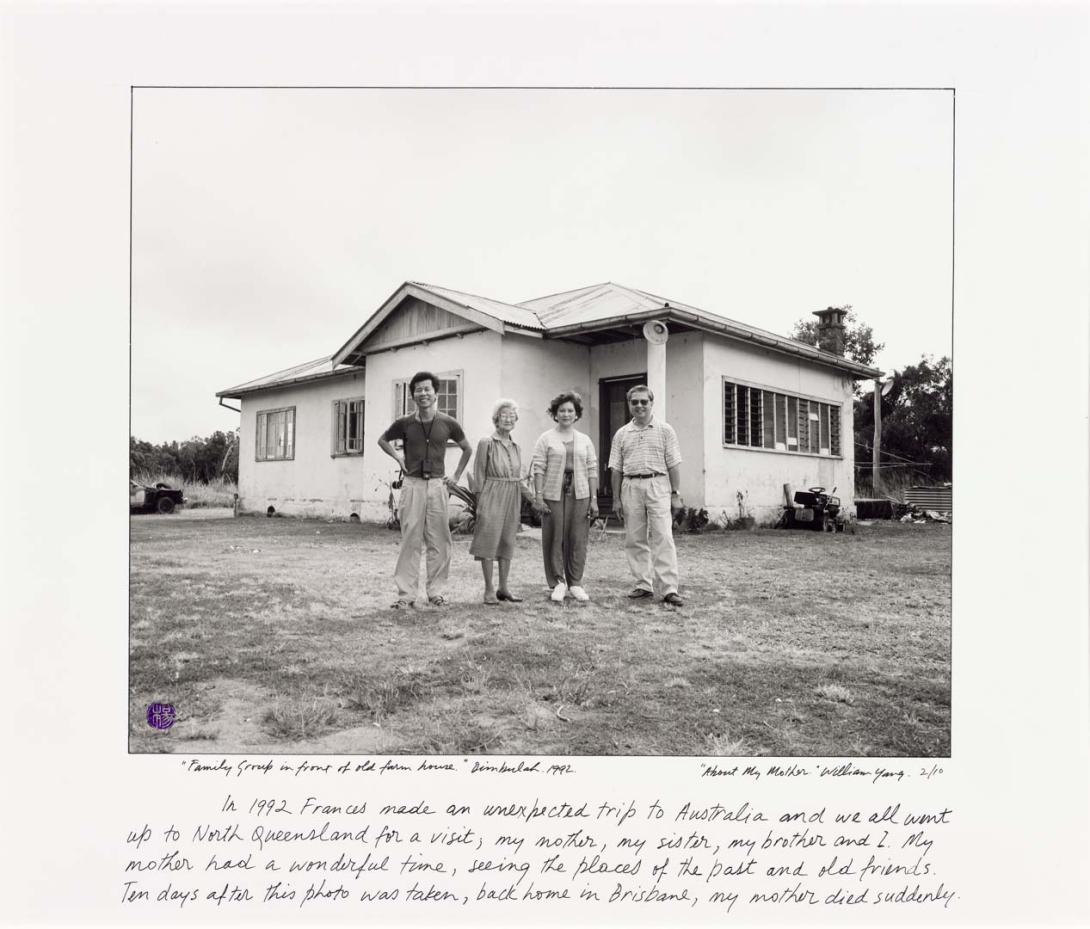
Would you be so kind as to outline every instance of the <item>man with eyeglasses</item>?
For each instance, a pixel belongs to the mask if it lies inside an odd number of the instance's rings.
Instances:
[[[472,454],[472,449],[458,421],[436,409],[439,379],[429,371],[416,372],[409,383],[408,390],[417,409],[414,413],[397,419],[378,440],[379,447],[397,462],[404,474],[399,503],[401,542],[395,574],[398,597],[392,608],[401,609],[412,606],[417,592],[421,547],[426,547],[426,593],[431,606],[441,607],[447,602],[442,592],[449,574],[452,544],[447,507],[449,486],[458,482]],[[455,442],[462,452],[452,480],[445,475],[445,454],[448,440]],[[402,451],[395,448],[391,442],[402,440]]]
[[[625,528],[625,550],[629,568],[636,580],[636,586],[627,596],[634,600],[652,598],[658,591],[665,603],[675,606],[684,605],[678,591],[678,572],[676,548],[672,536],[673,513],[682,508],[679,470],[682,460],[676,432],[668,423],[653,418],[654,394],[645,384],[630,388],[626,395],[632,419],[618,430],[613,438],[609,458],[615,515]]]

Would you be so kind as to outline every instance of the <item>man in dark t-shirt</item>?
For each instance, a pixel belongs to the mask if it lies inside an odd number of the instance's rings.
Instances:
[[[415,413],[395,420],[378,441],[380,448],[397,462],[404,473],[399,505],[399,516],[401,527],[401,545],[395,573],[398,595],[394,609],[412,606],[417,591],[421,546],[426,547],[426,591],[429,603],[438,607],[447,603],[442,593],[448,578],[452,544],[447,512],[448,486],[458,482],[472,454],[470,444],[457,420],[436,410],[438,380],[434,374],[424,371],[414,375],[409,384],[409,390],[417,409]],[[445,455],[448,441],[453,441],[463,451],[452,479],[445,475]],[[402,443],[401,451],[391,444],[399,439]]]

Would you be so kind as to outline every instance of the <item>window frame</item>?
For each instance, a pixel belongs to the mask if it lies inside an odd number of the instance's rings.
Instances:
[[[415,406],[407,392],[408,384],[411,378],[401,378],[393,380],[393,416],[395,420],[411,414],[415,411]],[[456,385],[455,400],[455,412],[451,413],[446,410],[440,410],[461,423],[464,404],[464,369],[457,369],[445,371],[433,372],[441,381],[454,381]],[[437,410],[439,409],[437,398]]]
[[[331,403],[332,410],[331,445],[331,457],[358,457],[363,456],[366,418],[365,395],[334,399]],[[359,418],[359,429],[358,448],[348,448],[348,427],[349,417],[357,414]],[[341,444],[342,435],[341,428],[342,418],[345,425],[343,448]],[[358,405],[358,411],[354,414],[352,410],[353,405]]]
[[[295,457],[296,429],[297,422],[295,405],[255,411],[255,462],[284,461],[292,461]],[[285,455],[268,455],[268,441],[262,442],[263,436],[267,441],[268,417],[281,413],[290,414],[290,442],[285,442]],[[262,429],[262,417],[266,425]],[[263,448],[267,454],[262,455]]]
[[[817,396],[788,392],[745,380],[722,375],[720,391],[721,417],[721,447],[728,449],[839,459],[844,458],[840,443],[840,420],[845,406]],[[747,444],[753,434],[761,439],[760,445]],[[764,445],[770,430],[774,447]],[[769,394],[771,398],[772,422],[768,423]],[[746,443],[740,442],[739,437],[744,430]],[[728,385],[734,388],[729,398],[727,393]]]

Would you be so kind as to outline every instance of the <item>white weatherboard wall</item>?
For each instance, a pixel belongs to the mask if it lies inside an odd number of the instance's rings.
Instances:
[[[364,373],[357,372],[324,380],[265,391],[244,397],[241,402],[239,490],[240,506],[244,511],[265,512],[270,505],[284,514],[322,516],[349,515],[351,498],[358,497],[362,476],[361,456],[332,457],[333,401],[366,395]],[[256,421],[258,412],[295,406],[294,460],[256,461]]]
[[[812,486],[837,487],[837,494],[849,510],[853,509],[854,481],[852,381],[841,373],[766,350],[708,335],[704,342],[704,371],[703,376],[705,467],[705,505],[713,519],[723,513],[733,519],[740,515],[736,494],[742,492],[749,514],[763,524],[776,520],[782,511],[784,483],[792,483],[797,491]],[[728,446],[723,445],[723,378],[757,387],[841,405],[841,457]]]

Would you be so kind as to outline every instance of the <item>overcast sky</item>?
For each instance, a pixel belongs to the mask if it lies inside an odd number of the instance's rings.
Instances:
[[[610,280],[784,334],[815,309],[849,303],[887,346],[876,362],[886,371],[951,351],[952,98],[944,91],[583,91],[139,89],[133,93],[132,434],[156,443],[237,427],[238,415],[218,406],[214,392],[292,365],[332,354],[404,280],[418,280],[512,302]]]

